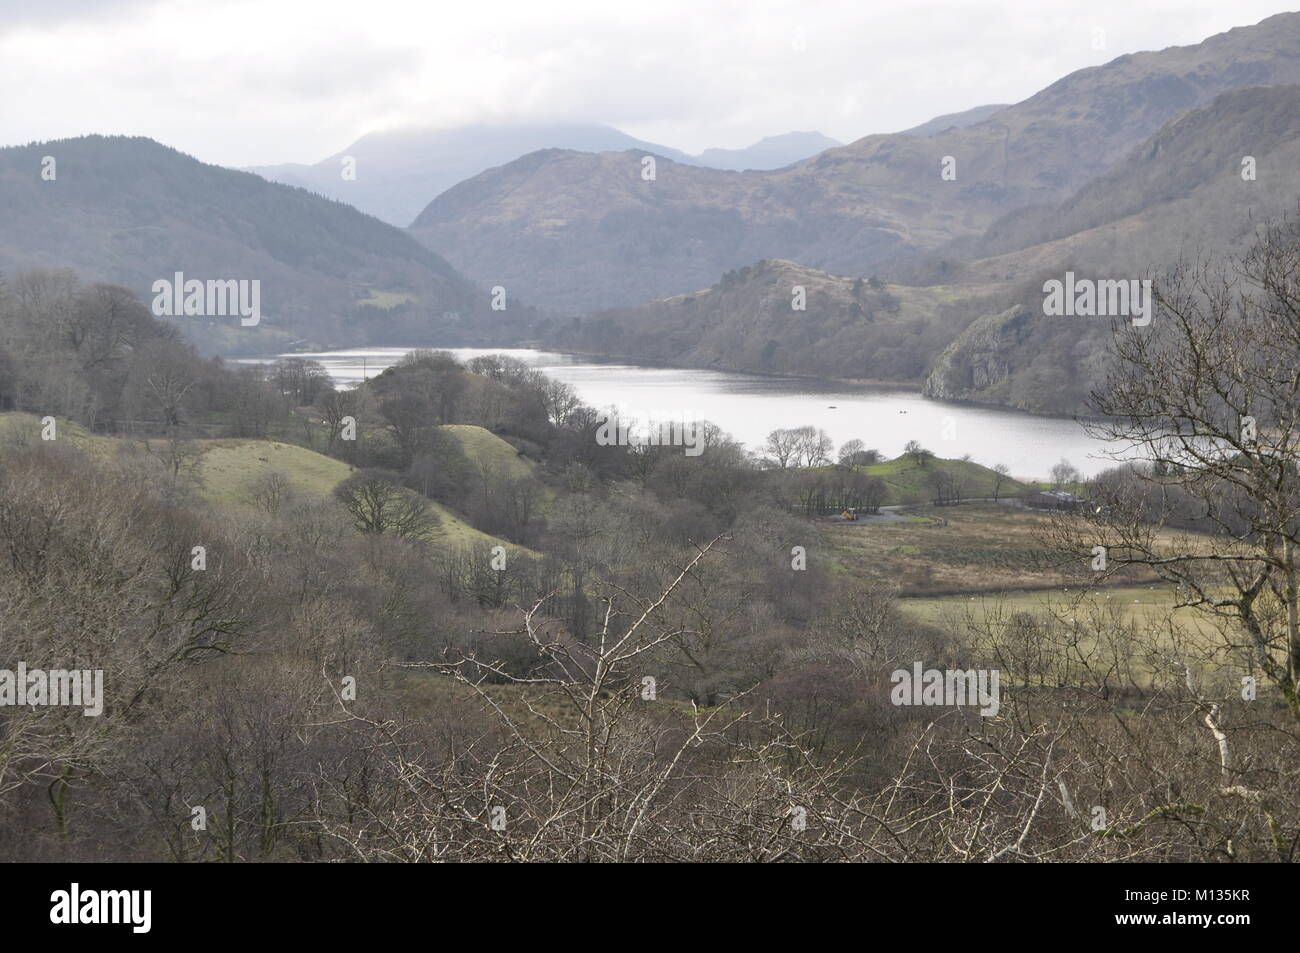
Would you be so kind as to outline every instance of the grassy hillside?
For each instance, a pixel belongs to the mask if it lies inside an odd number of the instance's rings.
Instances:
[[[247,440],[214,440],[203,442],[200,474],[202,482],[200,493],[209,502],[222,507],[247,505],[259,481],[273,473],[282,474],[288,481],[290,494],[305,499],[321,499],[327,497],[337,485],[352,472],[352,467],[345,463],[298,446],[271,441]]]
[[[506,441],[482,427],[470,425],[445,425],[442,430],[455,436],[468,461],[476,467],[481,463],[514,479],[532,475],[533,464],[521,455]]]
[[[65,443],[99,460],[105,460],[120,452],[131,452],[130,445],[123,441],[95,434],[78,424],[65,418],[56,418],[54,447]],[[23,412],[0,412],[0,454],[6,446],[26,446],[41,442],[42,418],[35,414]]]
[[[231,439],[194,441],[201,454],[197,467],[199,499],[218,509],[253,508],[252,495],[259,482],[274,472],[286,478],[291,498],[303,501],[328,499],[336,486],[353,471],[349,464],[299,446],[275,441]],[[146,455],[150,447],[143,442],[94,434],[67,420],[58,420],[57,441],[62,441],[102,461],[118,455]],[[520,547],[475,529],[444,506],[432,501],[430,505],[440,518],[441,542],[452,546],[481,544],[503,545],[512,550]],[[0,455],[6,445],[40,442],[40,418],[27,413],[4,413],[0,415]],[[471,433],[466,439],[499,459],[505,457],[497,443],[509,451],[513,466],[528,468],[509,445],[478,427],[463,427],[464,431],[481,431],[482,437]],[[154,441],[152,449],[161,450],[160,442]]]
[[[221,508],[251,506],[251,495],[259,482],[272,473],[279,473],[288,479],[291,493],[300,499],[323,500],[354,470],[348,464],[301,447],[272,441],[244,440],[202,441],[203,451],[200,472],[200,497]],[[511,544],[479,531],[436,502],[429,504],[440,518],[440,542],[452,545],[471,545],[485,542],[517,549]]]
[[[861,468],[865,473],[883,479],[888,489],[886,505],[925,503],[932,499],[931,481],[933,473],[940,472],[951,475],[960,484],[963,498],[981,499],[994,497],[997,485],[997,497],[1006,498],[1019,496],[1029,489],[1029,485],[1004,477],[998,486],[998,476],[992,469],[970,461],[930,458],[922,466],[909,456],[905,455],[897,458]]]

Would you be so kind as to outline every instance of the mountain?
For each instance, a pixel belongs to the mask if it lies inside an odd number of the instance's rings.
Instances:
[[[947,114],[936,117],[922,124],[904,131],[899,134],[923,137],[930,137],[955,128],[964,128],[982,122],[1001,110],[1007,108],[1007,104],[992,104],[980,106],[961,112]]]
[[[412,224],[411,232],[475,281],[504,285],[539,305],[576,313],[626,305],[706,287],[724,272],[772,257],[835,273],[861,276],[925,259],[957,238],[975,239],[1010,212],[1060,203],[1115,165],[1167,121],[1236,88],[1300,83],[1300,14],[1280,14],[1252,27],[1238,28],[1195,45],[1129,55],[1068,75],[1025,101],[1002,109],[980,123],[926,137],[904,134],[870,136],[778,171],[738,173],[660,161],[653,182],[642,178],[641,155],[625,152],[582,154],[567,150],[538,151],[461,183],[434,199]],[[945,156],[955,161],[955,181],[940,177]]]
[[[1300,85],[1247,87],[1223,94],[1203,108],[1186,112],[1167,123],[1108,172],[1089,183],[1061,204],[1019,211],[994,224],[973,248],[980,255],[965,271],[968,279],[980,282],[1041,267],[1044,256],[1108,271],[1144,257],[1168,262],[1189,246],[1228,248],[1243,242],[1253,229],[1249,219],[1290,206],[1300,184],[1289,162],[1300,135]],[[1252,157],[1255,172],[1249,180],[1242,175],[1244,157]]]
[[[444,261],[402,231],[343,204],[250,174],[209,165],[146,138],[90,136],[0,149],[0,273],[31,268],[73,268],[83,279],[119,283],[152,303],[152,284],[181,272],[187,279],[260,281],[261,323],[245,327],[238,318],[178,317],[184,331],[207,350],[225,353],[267,353],[303,337],[319,344],[389,341],[440,322],[444,312],[457,312],[463,322],[487,310],[488,299]],[[55,159],[53,180],[41,178],[45,156]]]
[[[1261,224],[1300,205],[1300,86],[1250,87],[1221,95],[1208,106],[1170,121],[1114,168],[1057,206],[1023,211],[996,224],[978,244],[987,255],[952,269],[949,279],[984,288],[1000,285],[1003,310],[987,313],[969,325],[937,359],[924,387],[929,396],[1059,412],[1078,412],[1102,378],[1109,323],[1106,319],[1067,319],[1042,315],[1043,280],[1072,271],[1078,275],[1120,279],[1143,277],[1153,268],[1209,254],[1240,254]],[[1244,157],[1254,160],[1254,179],[1242,178]]]
[[[636,150],[685,162],[693,161],[683,152],[631,137],[608,125],[565,123],[518,123],[495,125],[474,125],[442,130],[408,129],[367,134],[339,153],[312,165],[294,164],[254,167],[248,170],[272,181],[303,187],[351,205],[388,223],[405,228],[434,197],[461,181],[535,151],[552,147],[592,152]],[[343,179],[343,158],[355,159],[355,179]]]
[[[695,157],[695,163],[709,167],[739,171],[780,169],[828,149],[844,144],[816,131],[794,132],[764,138],[744,149],[708,149]]]
[[[767,260],[729,272],[707,289],[597,313],[541,329],[544,345],[632,360],[756,372],[921,383],[927,396],[1056,413],[1079,413],[1106,372],[1109,320],[1049,318],[1042,313],[1042,282],[1070,270],[1083,277],[1135,279],[1188,253],[1233,251],[1246,247],[1257,225],[1300,202],[1300,178],[1290,172],[1300,165],[1300,86],[1237,89],[1168,122],[1109,171],[1059,204],[1021,210],[1000,220],[975,241],[945,246],[946,281],[919,286],[836,275],[788,261]],[[1242,179],[1242,156],[1254,158],[1256,179]],[[803,288],[804,310],[791,308],[794,289]]]

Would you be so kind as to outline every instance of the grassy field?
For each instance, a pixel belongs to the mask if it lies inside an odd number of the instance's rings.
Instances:
[[[1099,588],[1087,589],[1093,580],[1065,570],[1046,546],[1043,534],[1052,519],[1046,513],[984,503],[945,507],[921,506],[906,509],[906,521],[873,523],[822,523],[821,530],[832,551],[832,570],[852,579],[895,587],[902,611],[916,620],[958,633],[969,624],[998,626],[1020,613],[1056,617],[1066,622],[1090,620],[1106,631],[1119,625],[1133,624],[1164,650],[1172,648],[1175,634],[1205,660],[1223,643],[1212,618],[1195,610],[1177,607],[1177,592],[1147,569],[1132,567]],[[1082,652],[1090,649],[1085,636],[1078,647]],[[1147,674],[1145,660],[1134,671]]]
[[[385,310],[389,310],[400,305],[415,301],[415,297],[408,293],[387,291],[371,289],[368,296],[358,301],[358,305],[374,307]]]
[[[1010,633],[1006,648],[1028,652],[1029,660],[1044,649],[1054,661],[1036,675],[1026,674],[1026,681],[1050,684],[1062,673],[1085,664],[1097,676],[1131,678],[1138,687],[1151,684],[1159,673],[1162,681],[1180,674],[1178,658],[1206,676],[1234,681],[1243,673],[1240,657],[1234,659],[1225,649],[1225,639],[1208,617],[1189,608],[1177,608],[1174,594],[1169,588],[1157,586],[1094,591],[1065,590],[997,595],[899,600],[904,613],[921,622],[935,625],[948,632],[980,633],[979,639]],[[1017,617],[1027,614],[1041,621],[1055,619],[1055,642],[1025,644],[1017,638]]]
[[[1021,612],[1050,613],[1066,618],[1074,617],[1081,611],[1087,613],[1092,608],[1117,610],[1126,621],[1143,626],[1158,626],[1170,618],[1183,630],[1211,634],[1215,629],[1204,615],[1188,608],[1176,608],[1176,592],[1166,584],[1149,585],[1109,588],[1091,591],[1067,587],[1033,591],[900,599],[900,607],[918,619],[932,623],[961,623],[969,614],[976,619]]]
[[[1046,514],[992,503],[978,503],[943,507],[919,506],[906,510],[907,520],[898,522],[823,523],[821,529],[830,547],[833,570],[852,578],[896,586],[902,595],[939,595],[1072,586],[1072,575],[1058,568],[1059,557],[1047,552],[1041,539],[1051,520]],[[1156,577],[1135,572],[1120,584],[1151,584]]]

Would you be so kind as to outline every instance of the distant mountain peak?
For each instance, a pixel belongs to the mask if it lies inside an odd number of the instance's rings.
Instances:
[[[740,149],[707,149],[694,158],[697,163],[710,167],[737,171],[780,169],[810,157],[820,152],[844,144],[817,131],[796,131],[782,134],[766,136],[750,146]]]
[[[637,151],[685,164],[712,168],[769,170],[787,166],[842,143],[816,132],[793,132],[769,136],[744,149],[710,149],[696,157],[671,147],[633,137],[610,125],[595,122],[520,120],[447,127],[401,127],[369,132],[334,155],[313,164],[287,164],[251,167],[247,170],[272,181],[305,188],[353,206],[384,221],[405,228],[431,201],[463,181],[526,156],[562,151],[593,153]],[[356,179],[344,180],[339,172],[345,156],[356,161]]]
[[[641,140],[601,123],[519,121],[489,123],[446,128],[397,128],[369,133],[334,155],[310,165],[294,164],[254,167],[248,170],[273,181],[300,186],[349,204],[388,223],[403,227],[409,225],[425,206],[448,189],[487,170],[544,150],[570,150],[584,152],[618,152],[634,149],[682,162],[692,162],[691,157],[676,149]],[[356,179],[344,180],[339,173],[343,157],[352,157],[356,164]]]

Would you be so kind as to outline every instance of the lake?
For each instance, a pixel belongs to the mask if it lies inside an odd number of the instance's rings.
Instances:
[[[839,445],[854,437],[889,457],[898,456],[907,442],[914,439],[941,457],[958,458],[968,454],[974,461],[989,466],[1005,462],[1014,477],[1046,479],[1050,467],[1064,457],[1088,477],[1115,464],[1107,454],[1110,444],[1090,438],[1079,423],[1071,420],[930,401],[916,391],[864,388],[806,378],[777,378],[723,371],[649,367],[592,361],[559,353],[528,349],[448,348],[460,361],[491,353],[507,354],[573,386],[584,402],[597,408],[618,407],[623,414],[642,419],[709,419],[751,449],[760,449],[769,431],[808,424],[824,430]],[[327,352],[280,355],[319,361],[337,384],[353,384],[377,374],[400,359],[410,348],[371,347]],[[269,363],[279,358],[264,358],[244,363]]]

